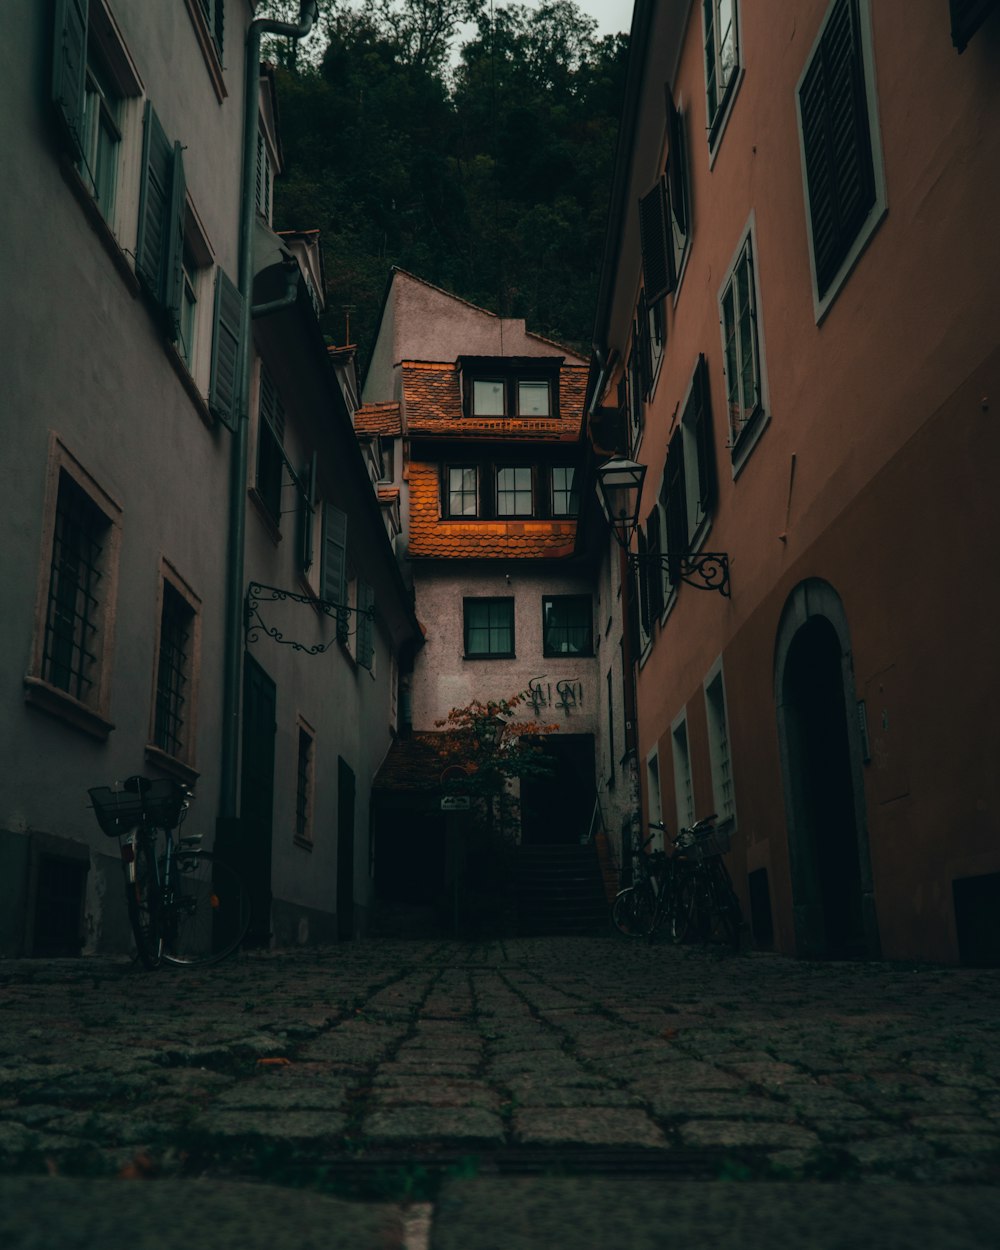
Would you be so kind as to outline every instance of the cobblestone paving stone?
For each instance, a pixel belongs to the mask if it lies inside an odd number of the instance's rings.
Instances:
[[[726,955],[706,950],[635,945],[609,937],[506,940],[483,944],[383,941],[242,957],[209,970],[144,973],[125,960],[0,962],[0,1173],[265,1177],[275,1170],[402,1154],[415,1160],[529,1150],[565,1159],[627,1151],[650,1160],[697,1154],[757,1178],[998,1184],[1000,1174],[1000,972],[876,964],[810,964],[764,954]]]

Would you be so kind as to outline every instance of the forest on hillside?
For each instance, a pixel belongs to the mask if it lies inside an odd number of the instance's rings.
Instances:
[[[264,52],[278,67],[279,121],[285,168],[275,185],[274,221],[276,229],[321,229],[327,282],[326,335],[336,345],[346,342],[347,320],[364,369],[389,274],[396,265],[487,309],[526,320],[529,329],[589,354],[626,58],[626,35],[595,36],[596,24],[571,0],[495,6],[480,0],[375,0],[355,9],[342,0],[323,0],[319,27],[302,45],[271,38]],[[290,19],[298,12],[297,0],[270,0],[257,11]]]

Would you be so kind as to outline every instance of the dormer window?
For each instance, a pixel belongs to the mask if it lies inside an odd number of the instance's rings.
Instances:
[[[497,379],[474,379],[472,386],[472,416],[501,416],[505,415],[504,394],[505,388],[503,380]]]
[[[550,415],[550,389],[548,380],[536,381],[519,380],[517,384],[517,394],[518,398],[517,415],[523,417],[546,417]]]

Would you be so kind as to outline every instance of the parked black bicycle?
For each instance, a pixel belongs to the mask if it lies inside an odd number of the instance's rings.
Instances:
[[[663,916],[655,918],[650,937],[656,932],[657,922],[669,921],[669,930],[673,941],[722,942],[736,950],[740,948],[743,929],[742,910],[724,861],[730,842],[728,833],[717,826],[717,816],[713,814],[680,832],[674,842],[672,889],[673,897],[663,908]]]
[[[237,871],[201,848],[201,836],[173,836],[186,816],[192,796],[189,790],[174,780],[132,776],[123,782],[88,790],[100,829],[119,840],[128,913],[140,961],[151,970],[162,961],[185,966],[217,962],[238,948],[250,923],[249,895]]]

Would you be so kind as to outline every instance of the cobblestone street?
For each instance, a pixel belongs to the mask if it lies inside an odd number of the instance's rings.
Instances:
[[[252,1217],[258,1233],[288,1205],[288,1186],[310,1193],[295,1205],[299,1218],[321,1202],[367,1224],[343,1245],[428,1245],[413,1212],[433,1218],[432,1246],[535,1246],[515,1227],[541,1193],[580,1212],[591,1202],[594,1236],[629,1193],[630,1247],[686,1206],[700,1228],[735,1202],[801,1214],[822,1202],[843,1213],[842,1187],[856,1216],[866,1206],[922,1229],[921,1245],[993,1246],[1000,1223],[1000,972],[878,964],[809,964],[763,954],[735,956],[607,938],[516,939],[486,944],[373,942],[309,951],[244,957],[205,971],[142,973],[127,962],[85,960],[0,964],[0,1240],[6,1245],[102,1245],[98,1231],[88,1240],[30,1240],[40,1206],[55,1220],[59,1202],[38,1203],[38,1194],[73,1193],[72,1211],[115,1209],[118,1196],[166,1203],[178,1184],[198,1203],[224,1204],[238,1182],[269,1188],[268,1217]],[[492,1205],[495,1216],[473,1235],[466,1224]],[[944,1203],[943,1240],[934,1240],[935,1210]],[[720,1239],[705,1245],[764,1245],[764,1241]],[[546,1217],[539,1209],[530,1224],[541,1239]],[[121,1178],[150,1178],[155,1185],[124,1185]],[[786,1244],[848,1245],[791,1238]]]

